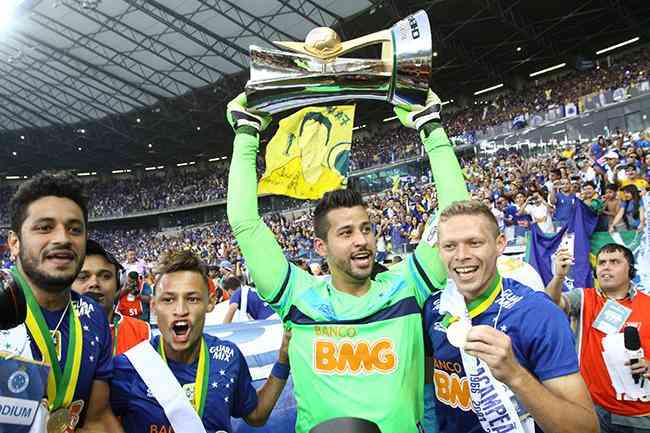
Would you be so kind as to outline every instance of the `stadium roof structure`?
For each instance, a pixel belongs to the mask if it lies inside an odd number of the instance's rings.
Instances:
[[[345,40],[386,28],[415,10],[424,9],[430,16],[435,50],[433,84],[444,99],[470,94],[484,87],[513,80],[566,59],[581,55],[593,58],[596,50],[637,35],[647,42],[650,23],[650,2],[644,0],[399,0],[1,0],[18,5],[15,16],[6,29],[0,28],[0,175],[28,175],[45,168],[62,168],[88,172],[165,165],[229,155],[232,136],[224,120],[225,103],[244,88],[248,67],[248,46],[254,44],[271,48],[277,40],[302,41],[310,29],[320,26],[334,27]],[[368,118],[381,118],[391,111],[387,104],[363,104],[361,123]],[[377,48],[367,48],[360,55],[378,55]]]

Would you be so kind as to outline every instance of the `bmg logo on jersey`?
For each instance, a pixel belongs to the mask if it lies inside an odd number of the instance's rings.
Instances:
[[[344,339],[337,341],[326,339],[315,339],[313,343],[314,351],[314,370],[319,373],[326,374],[350,374],[354,375],[375,373],[388,374],[396,370],[399,360],[394,348],[393,340],[387,338],[383,338],[372,342],[365,340],[354,340]]]
[[[436,368],[433,374],[436,396],[439,401],[454,408],[459,408],[465,411],[470,411],[472,407],[469,384],[467,377],[461,377],[456,373],[450,373]],[[433,361],[435,365],[436,360]]]

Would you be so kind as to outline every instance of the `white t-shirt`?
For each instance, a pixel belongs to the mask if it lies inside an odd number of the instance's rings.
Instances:
[[[542,204],[536,205],[528,204],[525,209],[525,212],[530,215],[534,222],[538,224],[539,228],[545,233],[554,233],[554,228],[551,217],[546,206]]]

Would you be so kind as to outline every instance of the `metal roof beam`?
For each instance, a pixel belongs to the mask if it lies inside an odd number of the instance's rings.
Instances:
[[[584,36],[578,40],[574,41],[577,43],[575,45],[573,44],[558,53],[558,57],[562,57],[562,56],[578,47],[587,43],[593,39],[597,37],[611,32],[612,27],[616,27],[619,25],[616,23],[611,23],[610,25],[603,27],[596,33],[590,35]],[[545,50],[539,50],[534,54],[527,59],[521,61],[517,63],[512,67],[508,68],[507,72],[511,71],[515,69],[522,64],[528,61],[532,60],[536,60],[541,57]]]
[[[515,11],[515,7],[521,2],[521,0],[505,2],[502,0],[483,0],[490,10],[496,13],[500,21],[513,27],[530,42],[541,48],[545,47],[553,53],[557,55],[558,51],[557,45],[553,39],[544,34],[540,34],[535,25],[526,17]]]
[[[90,114],[93,118],[107,115],[117,113],[115,109],[91,99],[85,94],[73,87],[61,86],[60,84],[47,81],[38,76],[29,69],[21,70],[19,74],[13,74],[11,69],[7,70],[5,65],[0,62],[0,71],[5,72],[8,77],[16,78],[27,85],[36,89],[41,94],[45,93],[44,88],[47,93],[54,95],[55,98],[64,100],[66,105],[76,110]],[[31,80],[33,80],[37,83],[27,83],[19,77],[27,77]]]
[[[128,102],[115,96],[119,95],[137,102],[133,97],[117,89],[110,93],[106,90],[112,88],[101,89],[91,82],[102,82],[98,78],[89,75],[81,70],[76,68],[71,62],[65,66],[80,74],[80,76],[72,76],[51,63],[61,63],[59,60],[52,58],[52,62],[44,62],[24,52],[19,61],[24,64],[24,68],[17,69],[23,72],[30,71],[33,76],[43,76],[52,79],[60,88],[64,86],[75,91],[84,96],[87,101],[94,101],[99,104],[114,111],[129,111],[137,107],[133,102]],[[8,55],[7,51],[0,48],[0,53]],[[117,110],[112,108],[114,106],[119,107]],[[89,82],[83,80],[85,78],[91,81]]]
[[[14,81],[18,81],[13,77],[5,77],[3,82],[0,84],[0,88],[7,90],[12,95],[19,97],[38,111],[47,114],[55,119],[57,123],[73,123],[82,120],[90,120],[80,116],[67,109],[61,104],[57,102],[53,102],[48,94],[38,92],[38,91],[30,86],[27,87]]]
[[[187,16],[179,13],[154,0],[122,0],[126,3],[135,7],[146,14],[171,28],[196,44],[207,49],[208,54],[220,57],[242,69],[248,69],[248,51],[217,34],[203,26],[193,21],[192,18],[198,13],[208,9],[204,9],[198,8]]]
[[[118,34],[133,43],[139,48],[157,56],[181,70],[189,73],[208,84],[225,75],[225,73],[208,64],[194,58],[166,43],[150,36],[135,28],[123,22],[121,19],[128,14],[136,10],[132,5],[128,5],[127,9],[118,16],[113,17],[97,9],[89,9],[73,7],[68,3],[64,3],[67,7],[99,25],[103,28]],[[203,73],[207,75],[207,79],[203,77]]]
[[[433,47],[437,46],[443,48],[452,53],[464,64],[469,68],[479,69],[487,74],[491,79],[502,79],[502,73],[489,62],[484,61],[478,54],[478,53],[468,48],[460,41],[447,39],[434,25],[431,30],[433,41]]]
[[[602,0],[612,9],[613,9],[626,25],[640,34],[647,35],[648,31],[643,28],[642,27],[632,11],[631,12],[629,8],[625,1],[619,0]]]
[[[77,107],[79,101],[75,96],[65,92],[55,87],[50,83],[46,83],[39,85],[35,85],[26,82],[16,75],[4,77],[7,81],[32,95],[36,98],[47,102],[53,107],[57,107],[60,113],[64,113],[72,117],[76,117],[76,120],[70,119],[67,123],[74,123],[78,121],[93,121],[97,118],[105,116],[110,113],[99,110],[95,107],[93,107],[96,111],[94,118],[86,106]],[[48,91],[42,91],[45,86]]]
[[[65,51],[31,35],[20,32],[15,32],[23,39],[30,41],[28,45],[33,46],[33,49],[38,51],[50,58],[68,66],[71,61],[79,71],[83,71],[83,75],[93,76],[95,80],[115,89],[115,91],[124,93],[125,87],[137,91],[137,93],[127,94],[132,99],[142,105],[151,105],[161,99],[160,95],[138,86],[113,73],[103,69],[98,66],[77,57]],[[76,64],[82,64],[85,68],[79,68]],[[44,46],[48,51],[42,51]]]
[[[40,119],[45,122],[45,125],[48,126],[56,125],[58,121],[57,119],[53,120],[46,117],[32,108],[24,105],[15,98],[10,99],[4,94],[0,93],[0,98],[8,102],[9,104],[14,105],[22,109],[24,112],[28,112],[35,117]],[[1,89],[7,90],[8,89],[1,85],[0,86]],[[34,127],[41,127],[44,125],[34,125]]]
[[[38,125],[37,125],[22,115],[11,110],[7,104],[0,104],[0,109],[6,113],[5,118],[11,121],[20,126],[21,127],[17,129],[26,128],[38,128]],[[0,94],[0,99],[2,96]]]
[[[222,16],[241,27],[242,29],[250,31],[259,37],[272,43],[275,40],[281,39],[295,41],[296,39],[294,36],[280,29],[269,22],[261,19],[242,8],[235,3],[229,0],[197,0],[202,3],[220,12]],[[224,3],[227,7],[223,7]]]
[[[304,0],[298,3],[298,6],[291,5],[291,0],[278,0],[282,5],[278,12],[284,7],[289,9],[314,25],[319,27],[324,26],[329,26],[329,23],[323,18],[322,13],[320,16],[322,21],[320,22],[313,19],[311,15],[303,9],[305,4],[308,0]]]
[[[119,66],[129,74],[134,75],[143,80],[142,85],[149,85],[158,88],[162,93],[172,97],[186,92],[192,88],[190,85],[166,73],[158,71],[150,67],[128,55],[114,49],[108,45],[98,41],[66,25],[37,12],[32,12],[31,19],[35,22],[48,29],[58,35],[68,40],[73,44],[71,48],[77,47],[81,47],[95,54],[105,60],[111,65]],[[167,89],[173,86],[176,90],[176,92]]]
[[[567,20],[576,17],[584,9],[591,4],[595,0],[587,0],[568,14],[563,16],[559,19],[551,24],[543,27],[545,28],[538,33],[538,37],[541,37],[553,29]],[[507,44],[508,41],[513,39],[517,34],[515,33],[500,43],[494,46],[491,50],[485,51],[481,54],[478,60],[482,60],[486,58],[503,46]],[[530,60],[547,49],[544,46],[533,55],[522,60],[520,64],[522,64]],[[511,71],[514,68],[510,68],[507,72]],[[563,53],[558,53],[558,58],[561,54]]]

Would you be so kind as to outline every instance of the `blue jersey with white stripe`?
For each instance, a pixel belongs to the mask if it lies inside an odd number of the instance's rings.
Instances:
[[[255,409],[258,401],[256,391],[252,385],[250,373],[244,357],[235,344],[204,333],[210,359],[209,381],[204,413],[202,418],[203,424],[208,432],[232,432],[231,423],[231,416],[238,418],[247,416]],[[126,433],[139,433],[143,432],[172,433],[173,429],[164,412],[126,356],[120,355],[114,359],[114,376],[111,386],[111,405],[115,414],[122,417],[122,422]],[[198,360],[191,364],[178,363],[168,359],[168,366],[189,398],[193,399]],[[157,349],[160,336],[155,336],[150,343]]]
[[[579,372],[578,360],[574,344],[574,340],[567,317],[550,299],[545,293],[535,291],[513,279],[503,278],[503,289],[493,304],[483,313],[472,319],[472,325],[489,325],[507,334],[511,339],[514,353],[519,363],[541,381],[568,375]],[[425,305],[424,312],[425,328],[433,350],[433,371],[428,371],[433,377],[436,401],[436,412],[440,433],[478,433],[483,431],[477,418],[471,407],[469,383],[464,370],[459,349],[451,345],[446,338],[446,330],[441,324],[443,316],[439,311],[440,292],[431,296]]]

